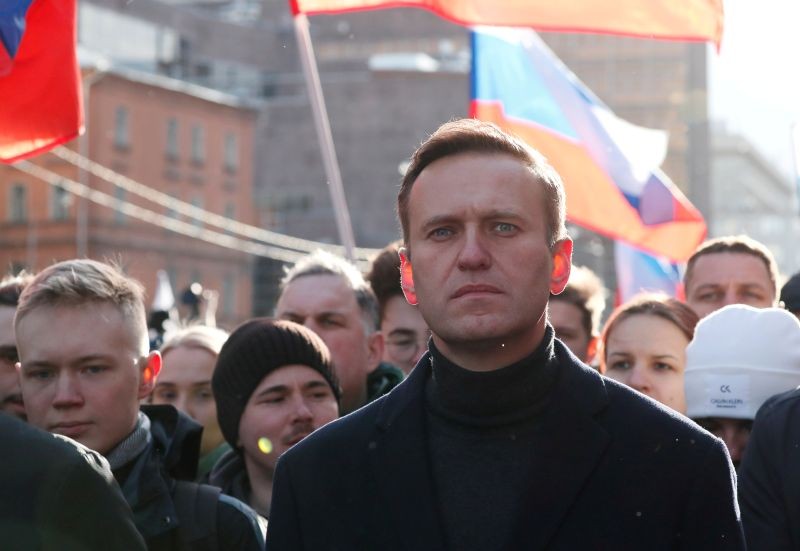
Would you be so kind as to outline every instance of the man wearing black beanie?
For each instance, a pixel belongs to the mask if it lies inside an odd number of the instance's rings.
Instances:
[[[274,466],[282,453],[324,424],[338,418],[340,389],[332,367],[329,351],[324,343],[315,333],[296,323],[262,318],[247,321],[233,332],[220,351],[212,381],[219,423],[224,436],[233,449],[221,458],[212,470],[209,482],[221,488],[223,492],[249,504],[266,518],[269,514]]]
[[[781,289],[780,296],[780,300],[783,304],[784,308],[800,318],[800,272],[793,275],[784,285]]]

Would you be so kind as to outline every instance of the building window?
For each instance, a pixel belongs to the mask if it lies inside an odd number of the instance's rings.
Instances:
[[[115,113],[115,122],[114,145],[119,148],[127,148],[130,146],[129,137],[129,114],[128,109],[124,106],[117,106]]]
[[[116,207],[114,213],[114,222],[118,224],[124,224],[126,220],[126,216],[122,210],[126,197],[126,191],[120,187],[116,187],[115,190]]]
[[[238,167],[239,156],[237,135],[229,133],[225,135],[224,148],[224,161],[225,169],[234,173]]]
[[[199,126],[193,126],[191,133],[191,158],[194,163],[203,163],[205,159],[205,133],[203,128]]]
[[[10,192],[8,216],[9,221],[13,223],[22,223],[26,222],[28,218],[27,205],[27,190],[24,184],[16,184],[11,187]]]
[[[51,219],[58,221],[62,221],[67,219],[69,214],[69,206],[71,201],[71,197],[67,190],[59,185],[51,186],[51,192],[50,213]]]
[[[165,152],[168,159],[177,159],[179,156],[178,131],[178,121],[174,118],[167,119],[166,136],[166,150]]]

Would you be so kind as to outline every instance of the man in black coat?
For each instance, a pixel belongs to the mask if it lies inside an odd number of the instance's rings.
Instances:
[[[800,388],[771,397],[758,411],[739,472],[740,482],[739,494],[741,503],[744,528],[748,544],[752,549],[785,550],[800,550],[800,441]]]
[[[145,545],[134,524],[132,513],[114,480],[107,462],[102,456],[67,438],[39,430],[7,414],[0,413],[0,440],[4,448],[0,481],[0,548],[20,550],[35,549],[45,551],[144,551]]]
[[[547,299],[563,290],[570,274],[572,241],[566,236],[564,194],[560,178],[539,154],[491,124],[463,119],[443,125],[414,153],[397,198],[406,247],[401,252],[401,278],[407,300],[418,306],[432,333],[429,349],[407,380],[385,397],[317,431],[281,457],[275,476],[267,550],[300,549],[462,550],[553,549],[744,549],[735,493],[735,478],[723,443],[680,416],[590,370],[557,341],[547,320]]]

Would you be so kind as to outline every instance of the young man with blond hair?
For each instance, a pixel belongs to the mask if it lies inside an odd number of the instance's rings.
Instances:
[[[59,262],[40,272],[21,294],[15,320],[22,393],[30,424],[71,438],[105,456],[135,516],[136,526],[151,550],[199,549],[261,549],[262,537],[255,513],[244,504],[220,494],[217,489],[190,483],[196,472],[201,427],[170,406],[138,406],[152,391],[161,368],[161,354],[149,351],[142,286],[111,265],[84,259]]]

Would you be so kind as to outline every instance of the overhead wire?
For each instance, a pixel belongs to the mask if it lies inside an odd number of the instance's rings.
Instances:
[[[222,247],[274,259],[288,263],[294,263],[307,253],[267,244],[250,241],[206,228],[165,215],[118,198],[44,168],[30,161],[24,160],[11,165],[17,169],[56,187],[60,187],[77,196],[83,197],[95,203],[118,211],[128,216],[169,230],[179,234],[194,238]]]
[[[152,188],[114,171],[63,146],[59,146],[49,152],[65,161],[119,188],[192,219],[215,226],[230,233],[265,243],[270,246],[308,253],[320,248],[343,256],[346,250],[343,246],[299,238],[260,228],[214,213],[165,193]],[[366,262],[377,253],[378,249],[356,247],[353,251],[357,261]]]

